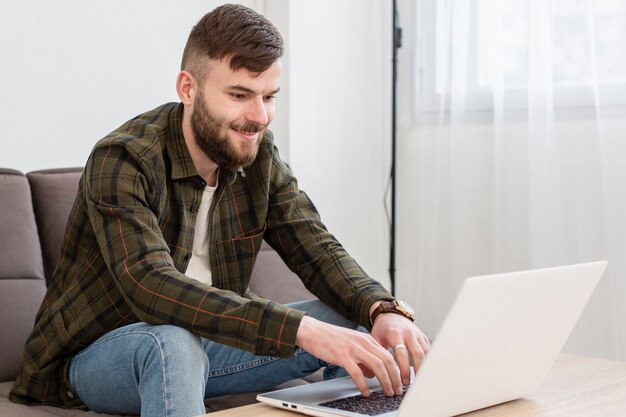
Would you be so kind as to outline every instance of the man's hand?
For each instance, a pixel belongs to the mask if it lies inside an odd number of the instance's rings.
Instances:
[[[400,369],[401,378],[404,385],[408,385],[410,381],[410,359],[412,359],[415,373],[417,371],[427,353],[430,349],[430,342],[424,333],[412,322],[408,319],[400,315],[392,313],[388,313],[378,315],[372,329],[371,336],[385,349],[389,348],[393,349],[393,353]]]
[[[314,356],[328,363],[343,367],[353,380],[364,397],[369,395],[369,388],[365,378],[376,376],[385,394],[389,396],[402,394],[402,385],[400,377],[400,373],[393,356],[378,342],[371,335],[322,322],[305,315],[300,324],[296,337],[297,345]],[[397,332],[391,331],[391,335],[380,340],[394,340]],[[412,325],[409,320],[404,319],[408,323]],[[408,358],[406,364],[408,369]]]

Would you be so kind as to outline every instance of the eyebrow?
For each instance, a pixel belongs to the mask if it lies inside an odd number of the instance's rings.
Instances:
[[[257,94],[257,92],[247,87],[236,85],[234,86],[229,86],[228,89],[251,94]],[[269,93],[271,95],[278,93],[280,91],[280,87],[275,90]]]

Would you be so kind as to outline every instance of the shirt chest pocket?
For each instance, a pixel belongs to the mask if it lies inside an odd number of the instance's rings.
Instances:
[[[254,264],[262,243],[266,225],[264,224],[259,228],[232,239],[219,242],[224,259],[224,263],[221,269],[225,272],[224,281],[225,287],[242,295],[248,287]]]

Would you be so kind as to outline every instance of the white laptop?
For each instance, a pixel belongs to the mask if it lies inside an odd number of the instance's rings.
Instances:
[[[286,389],[258,395],[257,400],[273,406],[315,416],[363,416],[367,415],[409,417],[453,416],[530,395],[537,391],[551,368],[606,268],[607,261],[535,270],[469,278],[465,280],[458,295],[413,382],[403,396],[390,398],[373,391],[380,389],[375,379],[369,380],[372,391],[370,399],[364,399],[349,377]],[[376,402],[375,397],[381,397],[382,409]]]

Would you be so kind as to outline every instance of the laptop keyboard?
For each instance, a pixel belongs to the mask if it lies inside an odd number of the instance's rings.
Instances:
[[[403,391],[401,395],[390,397],[386,396],[381,390],[371,392],[369,397],[365,397],[361,395],[353,396],[318,404],[322,406],[373,416],[374,416],[398,410],[403,398],[409,387],[403,387]]]

